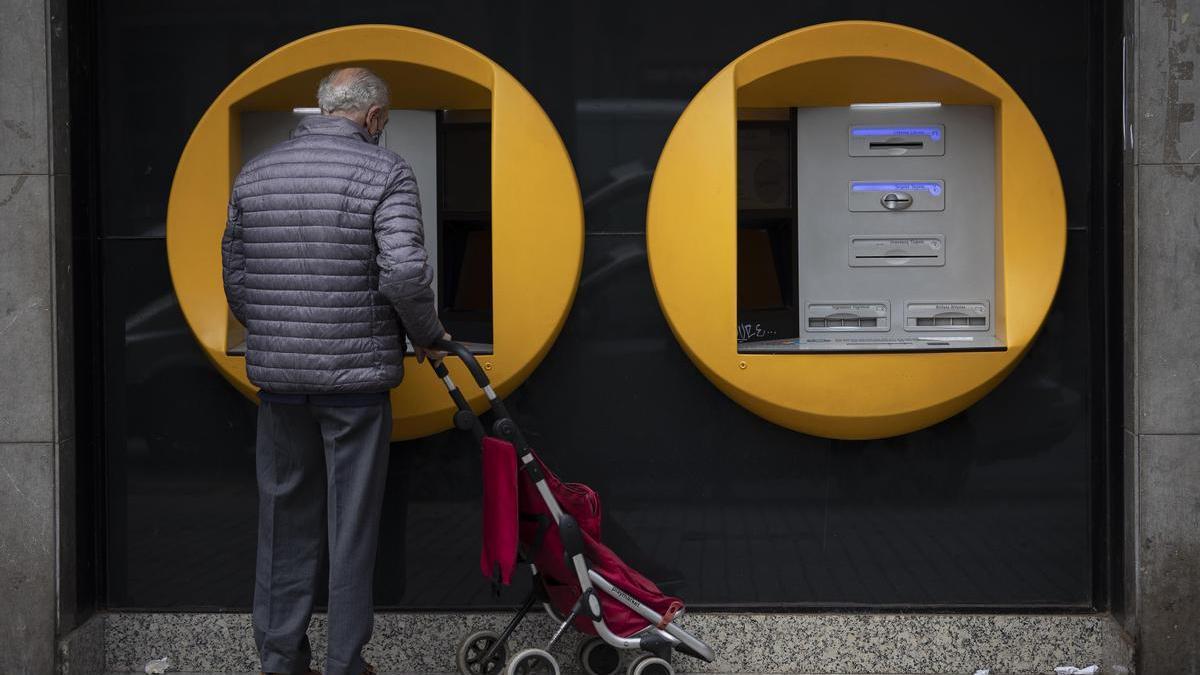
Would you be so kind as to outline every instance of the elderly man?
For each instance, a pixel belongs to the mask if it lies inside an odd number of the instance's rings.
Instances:
[[[430,347],[439,339],[449,339],[437,316],[431,285],[434,275],[425,250],[417,185],[408,162],[377,144],[388,119],[389,90],[381,79],[364,68],[341,68],[322,79],[317,92],[322,115],[303,118],[289,139],[248,162],[235,180],[222,245],[225,293],[234,316],[247,327],[246,360],[249,379],[261,390],[256,445],[259,498],[259,531],[253,621],[263,671],[270,673],[309,673],[311,653],[306,635],[327,537],[329,577],[327,673],[333,675],[371,673],[360,652],[372,635],[372,583],[391,429],[389,390],[401,382],[407,333],[420,360],[445,356]]]

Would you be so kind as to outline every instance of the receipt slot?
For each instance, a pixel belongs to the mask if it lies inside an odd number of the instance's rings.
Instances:
[[[403,26],[367,25],[339,28],[310,35],[282,47],[256,62],[225,88],[201,118],[184,149],[175,172],[167,214],[167,251],[173,285],[185,319],[208,359],[242,394],[257,401],[256,389],[246,376],[243,329],[231,315],[222,289],[220,244],[232,182],[247,159],[287,137],[298,120],[297,108],[312,107],[318,82],[336,66],[364,64],[392,84],[392,112],[381,143],[407,158],[416,175],[423,209],[426,246],[436,269],[435,289],[439,313],[448,330],[459,340],[471,343],[498,394],[505,395],[519,385],[545,356],[563,324],[575,292],[582,263],[583,217],[577,181],[566,148],[542,108],[512,76],[481,53],[440,35]],[[414,438],[450,428],[454,409],[433,371],[409,363],[402,383],[391,392],[394,440]],[[468,377],[459,361],[447,363],[455,379]],[[481,411],[486,404],[483,393],[469,399]]]
[[[425,247],[436,271],[434,291],[440,317],[448,331],[477,354],[492,353],[491,199],[490,180],[490,113],[486,110],[391,110],[379,144],[399,154],[410,164],[417,182],[422,210]],[[318,114],[320,110],[301,108],[290,111],[247,111],[241,113],[241,157],[248,160],[286,138],[305,115]],[[230,315],[228,344],[230,355],[245,354],[244,328]]]
[[[1066,224],[1061,178],[1045,138],[1029,110],[1006,82],[978,58],[939,37],[908,27],[879,22],[847,21],[807,27],[769,40],[738,57],[705,85],[685,109],[667,141],[655,173],[647,214],[647,252],[658,300],[678,342],[703,374],[736,402],[776,424],[814,435],[847,439],[881,438],[914,431],[950,417],[980,399],[1010,373],[1035,338],[1055,295],[1065,254]]]

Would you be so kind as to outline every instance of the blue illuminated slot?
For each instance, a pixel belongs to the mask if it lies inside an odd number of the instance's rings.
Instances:
[[[940,195],[942,188],[940,184],[932,182],[896,182],[892,183],[872,182],[856,182],[851,184],[851,190],[855,192],[880,192],[903,191],[926,191],[935,196]]]
[[[940,139],[941,129],[937,127],[880,127],[876,128],[866,127],[854,127],[851,131],[852,135],[857,136],[869,137],[878,136],[924,136],[936,141]]]

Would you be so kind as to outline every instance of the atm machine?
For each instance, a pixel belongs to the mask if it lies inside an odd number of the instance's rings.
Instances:
[[[788,120],[771,127],[778,138],[768,150],[746,143],[754,122],[739,122],[739,352],[906,352],[1004,349],[995,326],[996,242],[995,203],[995,124],[992,106],[903,103],[791,109]],[[790,216],[783,246],[745,235],[764,219],[752,184],[742,185],[741,173],[763,175],[762,156],[775,163],[788,156],[786,183],[795,192],[768,191],[780,195],[775,219]],[[775,303],[774,323],[757,320]]]
[[[422,209],[425,245],[437,272],[434,291],[441,320],[451,334],[478,354],[492,354],[492,320],[490,148],[491,144],[490,111],[389,110],[389,122],[380,138],[380,145],[396,152],[408,161],[416,177]],[[247,111],[240,113],[242,162],[287,139],[303,117],[321,112],[314,108],[298,108],[292,111]],[[226,353],[233,355],[245,353],[244,329],[230,314]]]

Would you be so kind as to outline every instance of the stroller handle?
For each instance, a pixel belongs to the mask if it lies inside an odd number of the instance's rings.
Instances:
[[[484,370],[476,358],[466,346],[461,343],[449,340],[437,339],[429,347],[438,351],[442,351],[458,357],[468,369],[478,385],[481,389],[490,386],[490,382]],[[443,376],[441,372],[438,376]]]
[[[521,453],[526,452],[528,447],[523,436],[502,400],[493,389],[483,367],[464,344],[448,340],[437,340],[429,346],[433,349],[459,357],[468,369],[479,388],[485,393],[489,405],[497,418],[493,428],[497,436],[512,441]],[[430,360],[430,364],[435,373],[444,383],[458,410],[454,418],[454,426],[461,430],[471,431],[478,441],[482,441],[487,432],[480,419],[475,414],[462,392],[454,383],[444,362]]]

